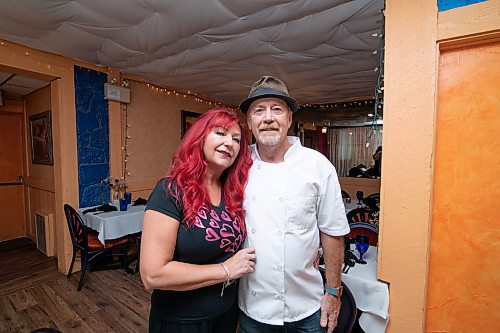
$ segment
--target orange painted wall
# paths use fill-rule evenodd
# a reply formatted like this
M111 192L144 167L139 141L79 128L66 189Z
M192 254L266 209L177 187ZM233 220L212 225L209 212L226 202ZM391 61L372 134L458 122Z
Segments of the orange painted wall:
M440 57L438 89L438 103L432 229L427 308L426 332L500 332L500 312L498 308L500 301L500 243L497 206L500 193L500 44L491 45L443 52Z

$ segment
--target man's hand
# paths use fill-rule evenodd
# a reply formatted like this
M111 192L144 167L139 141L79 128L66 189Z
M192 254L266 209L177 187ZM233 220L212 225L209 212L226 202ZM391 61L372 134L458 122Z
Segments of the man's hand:
M321 309L320 326L323 327L327 327L327 333L331 333L336 328L337 324L338 315L340 311L341 302L339 297L336 297L326 292L322 299L321 305Z

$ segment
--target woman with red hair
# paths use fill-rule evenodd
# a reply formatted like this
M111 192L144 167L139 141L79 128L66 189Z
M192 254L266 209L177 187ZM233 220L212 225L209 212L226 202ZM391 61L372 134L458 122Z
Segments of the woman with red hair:
M215 108L201 115L193 126L186 133L174 157L171 169L166 176L157 183L149 198L145 213L142 234L140 268L142 280L146 289L152 291L149 332L235 333L238 314L237 298L238 288L236 279L254 271L254 248L239 249L247 235L244 223L243 197L251 161L247 138L247 131L235 112L224 108Z

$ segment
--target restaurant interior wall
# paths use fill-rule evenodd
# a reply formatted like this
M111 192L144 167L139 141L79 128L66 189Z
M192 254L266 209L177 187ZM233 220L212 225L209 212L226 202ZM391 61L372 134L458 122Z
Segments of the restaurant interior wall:
M26 122L25 139L27 143L26 148L27 172L25 185L27 189L26 208L27 206L27 217L26 221L27 225L26 231L29 238L36 242L35 216L35 212L42 212L47 215L55 213L54 169L54 165L33 164L31 157L31 146L30 139L29 122ZM41 113L46 111L51 110L51 89L49 85L38 90L24 98L26 110L26 119L33 115ZM52 240L56 235L52 235ZM53 249L49 252L53 253Z
M375 179L368 178L348 177L339 177L339 181L341 188L349 194L351 198L356 198L356 192L360 190L363 191L364 198L369 195L376 193L380 193L381 178Z
M500 313L497 306L500 302L500 279L500 256L496 255L500 247L500 239L498 235L498 215L494 208L500 195L500 182L498 175L500 168L500 147L498 137L492 133L500 133L500 43L445 51L440 55L436 150L432 221L426 332L486 332L500 329Z
M110 175L109 124L110 126L109 116L108 101L104 99L104 86L108 80L107 74L79 66L74 66L75 82L76 120L78 163L79 208L84 208L103 204L110 201L110 187L106 181Z
M130 138L121 144L126 148L126 163L124 167L129 190L134 198L142 197L147 199L159 178L165 175L171 164L172 157L181 142L181 111L186 110L201 114L214 106L198 100L192 96L181 94L169 93L165 91L158 90L150 84L136 80L128 79L131 92L131 103L127 105L122 105L122 110L124 125L127 133L123 135ZM118 144L113 142L110 144Z
M0 66L6 67L11 71L28 77L32 77L51 82L50 87L50 105L52 113L52 134L54 163L53 167L54 217L58 266L60 271L67 272L71 258L72 250L62 206L67 203L78 207L78 175L76 149L74 72L72 68L76 65L84 66L96 70L109 70L60 56L40 51L5 41L0 41ZM33 178L34 186L38 188L46 189L50 188L50 182ZM40 205L53 205L49 202L44 202L40 201Z
M49 181L47 168L35 168L36 178L31 179L37 189L53 192L54 202L39 200L36 206L43 207L50 214L50 206L54 207L57 253L59 270L66 273L71 259L71 243L67 230L63 209L65 202L78 208L78 171L76 145L76 118L75 105L74 66L80 66L107 73L109 82L114 79L121 83L123 74L111 68L105 68L26 47L6 41L0 41L0 65L20 74L50 81L50 106L52 113L53 147L54 151L53 184ZM163 175L169 166L172 155L180 140L180 126L181 110L188 110L201 113L216 105L201 101L193 96L158 94L151 94L157 90L149 88L144 82L133 89L131 96L133 102L128 106L131 110L130 135L129 167L130 177L129 190L137 192L136 196L147 197L155 182L157 176ZM110 175L123 175L125 170L123 145L126 126L123 106L120 102L109 101L110 143ZM152 123L140 124L145 118L145 113L161 120L157 127L151 128ZM152 143L144 147L139 138L152 137ZM162 144L165 148L165 153L157 150ZM126 77L137 80L132 75ZM131 136L135 136L135 143ZM134 92L136 99L134 103Z

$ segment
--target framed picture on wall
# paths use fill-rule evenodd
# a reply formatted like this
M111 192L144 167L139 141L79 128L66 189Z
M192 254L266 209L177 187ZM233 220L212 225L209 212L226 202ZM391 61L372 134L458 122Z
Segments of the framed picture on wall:
M182 138L188 129L195 123L197 119L201 114L199 113L194 113L196 112L182 110L181 113L181 138Z
M51 120L51 110L29 116L31 155L32 163L36 164L53 165L52 131Z

